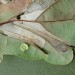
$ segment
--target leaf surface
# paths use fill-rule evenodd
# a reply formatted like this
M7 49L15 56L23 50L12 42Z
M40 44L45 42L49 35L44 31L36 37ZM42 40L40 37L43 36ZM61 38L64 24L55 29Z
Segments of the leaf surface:
M75 10L74 12L75 7L75 3L74 5L75 0L65 0L67 1L63 0L59 0L58 2L53 5L53 6L48 8L45 12L38 17L37 20L42 21L56 21L61 20L74 19L75 15Z
M74 32L73 29L71 32L70 29L71 31L70 25L74 25L74 21L72 20L71 22L71 20L74 15L75 14L71 12L74 11L74 8L71 7L74 7L74 0L66 0L66 2L63 0L47 0L47 2L42 0L41 1L39 0L35 0L35 1L31 3L27 10L21 18L17 24L13 21L17 21L15 20L10 22L14 22L12 23L8 23L4 26L1 26L0 30L5 34L9 36L10 37L13 37L19 39L24 42L26 42L26 38L27 40L28 38L27 42L30 46L29 45L29 50L25 51L24 53L16 54L16 55L24 58L33 59L42 59L48 62L49 63L57 65L64 65L68 64L72 61L73 57L73 51L71 47L70 46L70 45L74 45L74 37L73 39ZM7 51L8 51L7 54L12 55L13 51L14 50L12 50L14 47L17 51L17 46L12 42L14 41L10 41L11 38L9 40L10 45L8 46ZM30 16L32 12L36 14L36 13L40 12L39 13L35 18L35 14L33 19L32 16ZM69 33L73 33L73 34L69 35ZM42 41L40 43L40 39L44 41ZM66 5L67 3L69 6L69 7ZM30 44L29 40L32 42ZM10 50L12 51L10 53L9 49ZM35 7L33 6L38 5ZM65 36L63 35L64 33L65 35ZM3 43L2 47L4 45ZM10 48L10 47L13 48L11 49ZM39 12L34 12L37 11ZM14 40L16 43L15 39ZM15 46L12 45L14 44ZM48 2L48 6L47 4ZM64 30L65 28L65 32ZM42 42L42 46L41 44ZM5 48L4 46L3 48ZM46 3L43 3L44 2ZM21 21L21 24L20 22Z
M30 0L15 0L13 1L12 1L6 4L0 3L0 23L1 23L5 22L14 17L17 15L19 15L23 10L27 8L28 4L32 1Z

